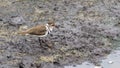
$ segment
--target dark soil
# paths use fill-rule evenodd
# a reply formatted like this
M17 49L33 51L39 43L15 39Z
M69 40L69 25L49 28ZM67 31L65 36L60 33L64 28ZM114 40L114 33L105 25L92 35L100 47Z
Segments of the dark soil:
M66 65L69 65L80 64L85 61L88 61L94 63L95 65L99 65L101 59L109 54L112 50L112 41L117 39L120 35L120 1L118 0L0 0L0 68L63 68L65 64ZM45 37L41 39L46 41L44 44L44 42L40 44L37 36L24 36L18 35L15 33L26 26L29 28L38 24L41 24L46 23L50 19L54 19L56 23L57 27L58 28L55 28L53 32L46 37ZM46 46L47 45L52 45L51 48Z

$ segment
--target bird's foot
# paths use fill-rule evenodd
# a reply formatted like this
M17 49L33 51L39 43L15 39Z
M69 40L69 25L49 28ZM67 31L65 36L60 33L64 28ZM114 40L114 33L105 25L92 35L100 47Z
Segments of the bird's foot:
M46 49L51 48L52 48L52 44L50 44L47 40L39 39L41 38L38 39L41 47Z

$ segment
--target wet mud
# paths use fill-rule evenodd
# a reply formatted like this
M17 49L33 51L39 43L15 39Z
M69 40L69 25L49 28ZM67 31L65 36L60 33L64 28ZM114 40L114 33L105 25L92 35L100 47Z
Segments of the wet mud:
M118 37L119 39L120 33L120 1L118 0L0 0L0 68L64 68L64 65L69 65L80 64L85 61L91 62L92 63L96 65L100 65L100 60L107 56L112 51L113 47L112 41L117 40ZM37 36L22 36L15 33L22 29L29 28L36 25L41 24L47 23L49 19L54 19L56 23L57 27L46 37L40 39L46 41L40 44L40 43ZM48 47L45 45L48 45L52 47Z

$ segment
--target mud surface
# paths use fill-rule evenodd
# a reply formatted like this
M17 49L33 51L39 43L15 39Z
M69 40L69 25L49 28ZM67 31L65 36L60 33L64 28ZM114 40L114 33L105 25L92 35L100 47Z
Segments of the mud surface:
M101 59L109 54L112 50L113 44L112 46L112 41L117 40L117 39L120 35L120 1L118 0L0 0L0 68L63 68L64 65L69 65L80 64L85 61L91 62L96 65L99 65ZM55 20L57 27L58 28L55 28L53 32L46 37L41 39L46 40L46 43L42 43L40 46L40 44L38 40L38 37L32 36L24 36L18 35L15 33L23 28L27 28L26 25L29 28L38 24L48 23L47 22L50 18L55 19ZM45 46L46 44L51 45L52 45L52 48L42 48L41 46Z

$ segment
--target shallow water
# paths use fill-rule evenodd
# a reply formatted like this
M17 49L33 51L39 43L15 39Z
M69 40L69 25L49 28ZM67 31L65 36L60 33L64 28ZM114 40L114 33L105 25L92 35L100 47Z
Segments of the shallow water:
M116 48L110 53L112 54L110 54L106 57L104 57L106 58L101 61L101 66L99 67L106 68L119 68L120 62L119 58L120 60L120 43L119 45L120 42L119 41L115 41L115 43L113 44L115 44L113 48ZM95 65L91 63L87 62L85 62L80 65L70 66L66 66L63 68L95 68Z

